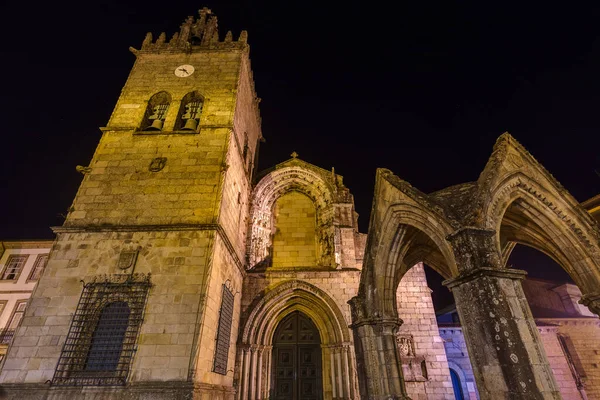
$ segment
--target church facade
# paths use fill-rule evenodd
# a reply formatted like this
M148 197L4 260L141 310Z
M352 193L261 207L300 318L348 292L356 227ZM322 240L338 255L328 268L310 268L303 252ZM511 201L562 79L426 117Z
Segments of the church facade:
M137 58L89 165L77 169L85 175L63 226L53 228L57 236L50 252L45 271L32 296L3 365L0 380L5 395L11 399L322 399L454 399L452 379L421 262L426 262L444 275L460 301L478 292L477 274L466 275L454 257L475 242L466 238L454 251L439 242L468 233L454 220L445 225L443 201L474 195L473 186L445 190L430 199L385 171L379 171L369 238L359 231L352 195L340 175L302 161L297 155L257 175L256 168L262 131L245 30L235 40L230 31L221 39L214 14L203 8L197 18L189 17L173 37L147 35L140 49L131 49ZM481 316L457 300L470 350L480 398L561 398L531 316L524 310L520 272L493 271L494 289L511 293L499 312L511 356L503 357L500 344L486 355L473 350L480 344L495 342L489 331L476 331L477 320L494 330L495 297L486 300ZM410 209L385 211L388 206L415 203L430 206L436 212L415 217ZM584 303L597 311L595 286L583 286ZM512 154L523 154L512 138L504 137L495 154L504 146L516 146ZM413 217L411 232L398 229ZM489 261L478 274L489 274L492 267ZM520 239L503 235L503 244ZM582 216L588 230L598 229ZM443 236L433 232L437 229L448 229ZM377 254L396 257L394 263ZM517 155L510 162L523 165Z

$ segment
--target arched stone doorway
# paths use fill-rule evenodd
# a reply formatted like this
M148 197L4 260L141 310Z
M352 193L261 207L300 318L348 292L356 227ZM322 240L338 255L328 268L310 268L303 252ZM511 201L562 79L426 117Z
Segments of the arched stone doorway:
M322 379L320 336L317 328L310 318L300 311L294 311L281 321L276 329L273 339L272 361L272 377L271 398L275 400L319 400L323 398Z
M281 323L296 312L308 317L313 325L318 331L321 355L321 399L326 400L347 400L359 398L357 389L355 359L348 323L339 307L327 293L306 281L292 280L275 285L258 294L242 314L242 326L240 332L241 337L238 345L237 370L239 375L235 378L239 388L236 400L262 400L270 398L274 385L272 372L276 354L273 350Z

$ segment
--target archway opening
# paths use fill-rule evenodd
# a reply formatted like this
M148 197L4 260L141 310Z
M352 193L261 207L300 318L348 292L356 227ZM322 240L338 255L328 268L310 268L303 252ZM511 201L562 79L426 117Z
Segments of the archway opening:
M413 226L403 225L397 232L397 246L392 246L390 264L394 266L395 294L395 305L398 315L403 321L397 332L397 346L407 394L412 398L419 397L420 393L438 393L447 397L452 396L451 380L443 342L437 324L435 311L432 300L432 291L450 296L450 303L452 303L452 296L449 290L441 285L441 281L453 277L453 271L442 248L439 244L444 242ZM430 275L437 275L437 287L431 287L426 277L426 269Z
M272 379L271 398L278 400L318 400L323 399L321 353L321 341L318 329L310 318L300 311L294 311L283 319L278 325L274 333L272 355Z
M588 357L587 347L600 340L600 332L597 327L597 318L589 309L580 303L582 292L587 293L596 286L597 273L585 243L569 225L552 210L523 195L515 198L507 207L499 223L498 243L502 253L502 260L506 268L513 268L526 271L528 275L522 283L522 289L541 339L541 343L561 394L565 398L578 398L593 397L597 395L599 385L586 383L586 377L593 373L592 360Z
M459 376L455 370L451 369L450 370L450 374L452 382L452 384L454 392L454 396L455 400L464 400L464 398L461 381Z

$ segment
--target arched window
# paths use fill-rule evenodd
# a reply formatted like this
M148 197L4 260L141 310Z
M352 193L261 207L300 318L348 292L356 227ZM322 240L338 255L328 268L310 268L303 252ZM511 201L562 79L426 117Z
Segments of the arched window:
M126 332L129 324L130 309L127 303L121 301L110 303L103 308L101 312L95 329L93 333L89 350L84 369L86 371L115 371L119 369L119 364Z
M161 131L163 127L167 111L171 101L171 97L168 93L163 91L155 94L150 98L144 118L141 126L143 131Z
M182 99L175 130L197 131L202 110L203 104L203 97L198 92L194 91L187 94Z
M460 378L456 371L450 368L450 372L451 378L454 394L456 400L463 400L464 398L463 392L461 384Z
M78 306L73 316L67 337L57 365L52 385L61 386L126 386L131 365L136 349L136 344L143 319L143 314L150 285L150 275L138 274L126 277L119 275L93 278L93 281L85 284Z

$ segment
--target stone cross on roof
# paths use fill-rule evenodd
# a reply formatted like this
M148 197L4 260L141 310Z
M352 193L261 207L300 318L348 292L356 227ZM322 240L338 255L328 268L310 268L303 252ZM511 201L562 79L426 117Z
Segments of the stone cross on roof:
M290 156L295 159L296 158L298 157L298 153L294 151Z

